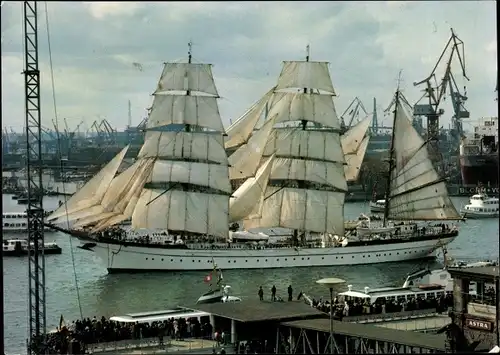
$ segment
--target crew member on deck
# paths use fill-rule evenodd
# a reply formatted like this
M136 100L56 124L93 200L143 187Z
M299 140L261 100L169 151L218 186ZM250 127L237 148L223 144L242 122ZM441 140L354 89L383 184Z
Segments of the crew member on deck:
M276 288L274 284L271 290L271 301L274 301L272 302L276 301Z
M264 292L262 288L262 286L260 286L258 293L260 301L263 301L263 298Z
M292 301L293 297L293 290L291 285L289 285L288 290L288 301Z

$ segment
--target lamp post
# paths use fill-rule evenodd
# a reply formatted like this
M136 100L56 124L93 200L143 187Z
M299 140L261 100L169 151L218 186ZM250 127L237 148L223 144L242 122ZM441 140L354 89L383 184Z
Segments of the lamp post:
M333 288L337 285L339 285L345 283L345 281L341 279L337 278L326 278L318 280L315 282L328 288L330 292L330 335L329 339L330 349L330 353L333 354L334 347L333 336Z

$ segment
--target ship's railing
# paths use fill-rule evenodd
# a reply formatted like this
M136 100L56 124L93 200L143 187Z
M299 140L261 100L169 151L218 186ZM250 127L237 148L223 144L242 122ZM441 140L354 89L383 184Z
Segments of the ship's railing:
M447 316L443 315L436 315L428 317L414 318L404 320L404 319L393 322L388 321L377 325L377 326L382 327L393 329L406 331L421 332L429 332L438 330L451 323L451 319Z
M345 317L341 320L348 322L359 323L369 323L382 322L413 319L425 318L440 315L437 313L435 307L431 309L423 309L411 311L407 311L386 313L372 314L368 314L357 316L351 316Z
M128 351L140 349L153 348L168 349L168 352L179 351L199 350L217 348L222 345L210 338L185 338L181 340L176 340L166 336L161 346L158 337L154 337L138 339L134 339L86 344L87 353L94 354L115 351L120 351L125 353Z
M252 245L240 243L212 243L201 241L191 241L189 244L190 248L199 249L205 249L209 250L216 249L220 250L233 249L255 250L266 249L273 249L290 248L292 245L280 243L264 244ZM415 230L402 231L397 234L393 232L390 233L391 236L409 240L414 237L441 234L442 232L451 233L457 230L456 226L448 225L444 232L441 226L431 225L424 227L420 227ZM164 236L153 236L149 238L148 242L144 241L139 241L140 244L144 243L145 244L164 245L165 241L161 238L167 238ZM313 248L324 248L319 240L315 243L312 242L302 247ZM341 247L341 244L331 244L327 247ZM353 240L357 239L354 235ZM288 235L279 235L283 237Z

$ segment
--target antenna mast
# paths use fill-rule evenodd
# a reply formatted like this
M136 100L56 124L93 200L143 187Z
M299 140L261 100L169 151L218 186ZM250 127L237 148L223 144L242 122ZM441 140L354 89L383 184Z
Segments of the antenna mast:
M25 68L23 73L25 80L25 119L27 154L27 182L28 204L27 212L28 220L29 290L29 304L30 338L28 342L28 354L39 354L46 353L45 343L46 325L45 282L44 238L43 203L41 131L40 88L40 74L38 60L38 36L37 1L24 1L23 11Z

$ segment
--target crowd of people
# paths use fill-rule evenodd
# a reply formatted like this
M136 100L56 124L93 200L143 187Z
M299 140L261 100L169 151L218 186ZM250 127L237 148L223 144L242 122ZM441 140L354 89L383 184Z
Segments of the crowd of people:
M495 306L496 299L496 294L495 290L493 286L486 286L486 290L485 288L483 295L479 294L471 296L471 301L476 302L474 303L479 303L491 306Z
M346 297L342 300L335 298L333 302L333 313L336 318L341 319L344 317L391 313L398 312L435 309L438 312L445 312L448 308L453 306L453 298L452 294L444 294L437 298L425 298L421 297L393 299L379 298L376 302L371 303L369 298L360 298ZM329 313L331 308L329 301L317 300L312 299L313 306L322 312Z
M182 340L186 338L212 338L212 325L209 323L200 324L197 318L182 318L176 319L172 318L162 321L156 321L149 323L125 323L115 322L103 317L99 318L95 317L92 319L88 318L81 320L74 321L69 325L61 324L57 331L49 334L47 341L50 352L64 354L68 353L75 354L83 353L89 344L123 341L124 340L138 340L150 338L157 338L160 345L164 345L164 338L168 337L175 340Z

